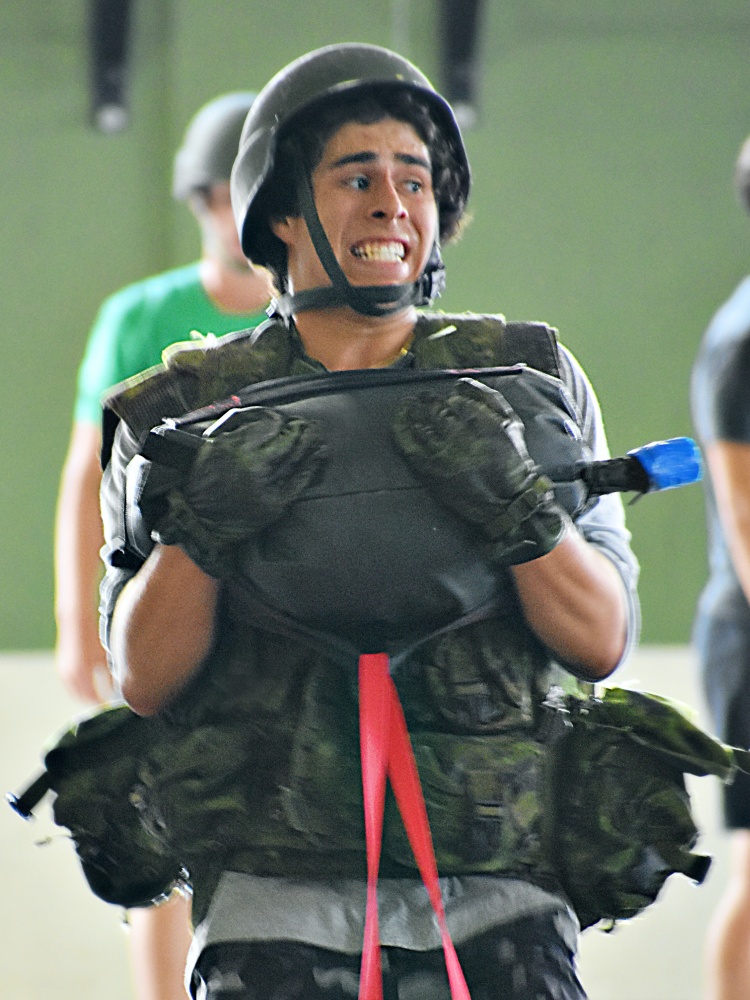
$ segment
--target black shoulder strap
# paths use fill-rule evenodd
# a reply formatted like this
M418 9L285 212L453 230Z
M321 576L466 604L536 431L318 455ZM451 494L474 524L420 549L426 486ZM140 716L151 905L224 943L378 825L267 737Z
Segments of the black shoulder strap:
M560 370L557 335L556 331L546 324L538 322L508 321L505 326L506 349L511 357L549 375L560 378Z
M438 368L453 369L460 368L510 366L521 363L555 377L560 377L557 337L555 329L541 322L507 322L502 314L483 314L471 313L451 314L434 312L420 314L415 332L415 341L412 349L417 361L417 367L432 369Z
M501 315L424 313L419 319L425 334L415 346L421 368L493 367L522 363L551 376L560 377L557 335L553 328L541 322L507 322ZM206 399L199 393L193 371L188 367L184 370L153 370L148 379L141 376L115 387L105 402L103 433L102 466L107 466L116 426L124 418L139 436L160 422L164 416L184 414L216 398L223 398L230 390L225 383ZM237 390L247 382L254 382L258 378L251 378L249 369L245 380L237 378L232 389ZM240 335L234 334L221 339L235 349ZM457 338L441 335L452 331L457 334ZM242 331L242 338L247 342L247 331ZM213 349L211 355L217 358L219 353ZM268 367L272 373L278 365Z
M102 461L104 467L109 459L117 425L122 419L139 439L166 417L178 416L217 399L221 399L251 383L287 374L289 365L289 335L283 323L270 320L257 327L232 332L217 338L208 338L195 342L178 342L164 352L162 363L112 387L103 401L104 411Z

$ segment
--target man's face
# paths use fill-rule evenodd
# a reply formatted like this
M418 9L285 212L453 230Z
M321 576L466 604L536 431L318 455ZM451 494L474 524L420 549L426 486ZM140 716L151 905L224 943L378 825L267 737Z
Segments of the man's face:
M414 283L422 274L436 238L438 219L432 184L429 152L411 125L391 118L386 118L374 124L346 123L331 137L311 178L317 211L337 260L350 284L357 286ZM290 217L273 224L274 233L287 245L290 283L294 292L331 284L311 240L303 217Z
M194 210L201 229L204 248L209 255L218 260L226 267L243 271L248 271L248 262L242 250L231 205L229 182L219 182L211 187L205 199Z

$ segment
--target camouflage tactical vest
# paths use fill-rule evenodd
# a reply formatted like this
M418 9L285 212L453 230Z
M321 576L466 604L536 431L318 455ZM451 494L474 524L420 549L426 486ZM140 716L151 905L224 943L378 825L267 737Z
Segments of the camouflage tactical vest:
M255 628L256 607L246 588L227 585L220 610L217 644L200 675L153 724L118 796L132 807L131 819L146 833L155 855L189 871L198 920L223 869L313 877L364 875L365 861L359 762L356 668L277 630ZM560 787L560 747L573 746L570 769L582 751L571 739L571 709L584 695L570 678L568 700L554 705L549 696L559 674L549 655L526 626L510 586L492 615L440 632L416 647L394 674L419 768L440 874L495 872L518 875L552 888L569 887L556 846L567 821ZM109 402L109 411L140 435L168 414L178 415L234 393L247 384L311 372L281 323L271 322L255 331L171 351L163 369L121 387ZM554 332L539 324L507 326L500 317L421 315L412 348L417 368L459 369L526 363L555 377L558 372ZM677 788L678 838L685 857L652 868L642 863L643 844L626 868L639 870L641 900L654 895L670 870L698 871L690 851L694 830L681 786L681 768L661 780ZM382 874L416 874L416 867L394 802L386 803ZM714 774L731 769L727 757L709 740L699 757ZM623 915L620 899L593 917ZM598 805L587 800L577 814L586 817ZM143 721L125 716L122 725L141 726Z
M359 874L365 869L357 715L356 661L335 663L320 650L255 628L259 610L243 587L227 586L221 613L220 640L200 678L166 713L174 735L151 751L138 799L142 817L191 871L199 871L210 854L213 865L262 873ZM398 669L396 680L405 709L431 820L438 862L443 872L532 871L549 880L540 863L540 792L547 736L542 705L556 671L548 654L525 625L512 589L505 584L503 610L423 643ZM140 433L168 413L181 413L233 393L246 384L309 374L310 366L294 351L287 328L273 321L247 338L242 335L172 350L163 371L121 389L108 406ZM554 331L541 324L506 325L500 317L434 315L420 315L412 348L416 368L464 369L523 363L554 378L559 374ZM413 872L414 862L397 811L389 803L384 837L384 871ZM225 754L205 750L233 732L230 775ZM183 747L196 776L191 784L181 779L187 765L174 747ZM214 802L232 803L225 828ZM222 788L222 797L195 796L196 788ZM209 741L198 736L206 725L213 734Z

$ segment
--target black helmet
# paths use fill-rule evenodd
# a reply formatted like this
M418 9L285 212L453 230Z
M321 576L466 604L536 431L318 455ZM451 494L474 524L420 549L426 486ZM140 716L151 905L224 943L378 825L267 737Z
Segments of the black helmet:
M368 88L412 91L419 96L451 149L455 182L455 216L460 217L470 189L470 170L461 134L450 106L436 91L421 71L400 55L381 47L360 43L346 43L327 46L304 55L281 70L260 92L244 125L231 180L232 205L244 253L256 265L273 266L268 253L270 226L263 209L262 194L273 174L280 136L293 133L293 128L285 129L293 118L338 95L356 94ZM443 266L436 246L421 280L414 286L374 286L370 288L350 287L339 267L317 217L307 171L299 164L297 183L300 206L314 244L333 286L302 292L293 298L294 308L320 308L344 303L368 315L390 313L409 304L426 304L443 289ZM280 312L292 312L290 296L280 301Z
M223 95L204 105L190 121L174 161L173 194L176 199L185 200L197 189L228 181L237 152L243 124L255 98L255 94L248 92L236 92Z

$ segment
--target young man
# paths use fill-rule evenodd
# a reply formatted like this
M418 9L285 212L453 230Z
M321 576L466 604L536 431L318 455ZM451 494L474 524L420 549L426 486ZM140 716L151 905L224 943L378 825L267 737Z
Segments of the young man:
M706 457L706 506L709 540L710 576L699 600L694 633L706 699L717 735L734 746L750 747L750 522L747 517L750 492L750 278L745 278L710 322L694 365L691 393L693 420ZM741 772L723 791L725 827L730 831L730 877L709 930L706 955L707 1000L739 1000L750 991L750 778ZM750 211L750 139L741 148L735 174L737 191L744 207Z
M262 90L246 123L232 179L232 200L245 254L254 263L272 268L284 293L269 324L247 336L172 354L162 372L111 397L109 407L121 420L103 485L107 572L102 591L104 628L115 682L136 713L166 717L176 733L205 732L206 747L224 747L213 764L203 752L198 771L226 794L197 798L163 760L148 766L154 816L171 817L165 837L190 868L197 921L193 986L196 997L446 998L449 989L438 930L399 825L386 807L377 932L368 878L379 847L362 828L362 779L368 788L370 746L393 727L365 721L398 691L431 815L447 919L473 1000L584 997L574 966L577 921L566 900L526 859L537 838L513 830L534 792L528 769L544 748L542 704L562 663L570 680L606 678L624 658L636 631L635 565L619 499L608 497L572 522L525 449L523 426L499 391L471 379L453 380L445 393L419 380L431 371L532 361L555 370L571 395L582 442L596 458L608 453L596 399L579 366L541 324L514 343L502 320L421 313L442 287L440 245L458 232L469 190L469 166L452 111L415 66L383 48L353 44L326 47L292 63ZM161 449L186 440L178 422L159 431L148 461L137 454L157 416L174 417L255 383L348 385L376 374L407 385L391 410L376 401L363 418L352 396L334 397L333 417L260 403L216 440L204 439L186 476L178 479ZM484 774L502 758L509 770L490 795L477 771L435 823L435 803L474 753L486 754ZM466 796L470 817L453 839L453 862L446 862L442 843ZM390 775L410 753L404 744L381 761ZM369 493L356 484L380 464L387 470ZM392 654L394 689L381 671L383 650ZM357 703L361 714L363 776L358 778ZM454 970L451 995L466 996ZM372 702L363 691L384 683ZM378 942L386 981L381 994ZM406 468L411 488L397 488Z
M55 552L57 641L56 665L68 689L84 702L100 702L111 694L105 654L99 641L96 597L101 565L99 554L103 539L99 506L102 396L109 387L158 363L165 348L173 342L190 338L192 331L218 335L261 322L272 291L269 273L248 265L239 245L230 203L229 178L243 123L255 95L241 92L222 95L207 104L193 117L174 161L174 197L187 203L202 233L200 261L147 279L117 292L103 303L92 329L80 369L72 433L61 480L57 511ZM189 939L186 905L177 901L156 909L133 911L130 916L132 950L139 1000L175 1000L184 994L181 971Z

